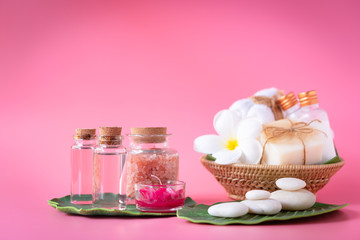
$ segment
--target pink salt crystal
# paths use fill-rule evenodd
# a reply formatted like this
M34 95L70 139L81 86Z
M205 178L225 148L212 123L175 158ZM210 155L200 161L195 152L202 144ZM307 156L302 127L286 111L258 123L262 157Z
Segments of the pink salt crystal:
M133 154L129 153L127 157L127 195L130 197L134 197L134 187L135 183L154 184L158 184L159 181L150 175L155 175L164 183L169 180L176 180L178 176L179 157L177 152L165 152L167 153L159 154L153 153L149 154L145 153L139 154Z

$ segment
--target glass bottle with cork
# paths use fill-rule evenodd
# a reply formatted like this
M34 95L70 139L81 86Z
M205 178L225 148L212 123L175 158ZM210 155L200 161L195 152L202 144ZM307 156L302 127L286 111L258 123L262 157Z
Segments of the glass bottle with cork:
M99 130L98 144L94 151L93 197L94 199L93 206L98 207L125 210L126 208L126 202L127 198L126 193L126 149L122 144L121 127L100 127Z
M171 180L178 180L179 164L179 156L176 150L169 148L168 143L168 137L172 134L167 134L167 127L147 127L145 128L131 128L131 134L128 135L130 139L130 150L127 156L127 195L132 198L134 197L134 187L135 183L152 184L158 184L159 181L164 182Z
M92 204L92 185L93 163L93 151L95 147L96 143L96 129L76 129L74 137L75 144L71 146L71 191L70 198L72 203L77 204Z

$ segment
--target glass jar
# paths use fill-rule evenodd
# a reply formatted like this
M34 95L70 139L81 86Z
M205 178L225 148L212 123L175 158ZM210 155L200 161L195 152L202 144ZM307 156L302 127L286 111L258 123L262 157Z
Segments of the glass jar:
M133 186L137 183L148 184L158 184L157 178L164 182L178 179L179 167L179 156L176 150L169 148L168 143L168 137L171 135L166 133L166 128L162 127L152 128L131 128L131 134L128 135L130 139L130 150L127 156L127 195L133 199L135 190Z
M126 210L126 200L127 199L126 192L126 149L122 144L121 127L100 127L100 132L99 141L94 151L94 163L93 186L93 195L94 201L92 206L96 207Z
M72 203L77 204L92 204L92 185L93 163L93 151L95 147L96 143L96 129L76 129L74 137L75 144L71 146L71 191L70 198Z

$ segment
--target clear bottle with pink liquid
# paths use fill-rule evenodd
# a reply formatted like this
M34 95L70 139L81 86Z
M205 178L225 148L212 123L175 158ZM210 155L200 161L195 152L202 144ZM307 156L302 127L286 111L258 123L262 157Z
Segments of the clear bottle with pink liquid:
M93 151L95 147L96 143L96 129L76 129L76 133L74 136L75 144L71 146L71 193L70 197L72 203L79 204L92 204L92 185L93 163Z
M94 151L94 162L93 185L93 206L97 207L124 210L126 209L126 203L127 199L126 192L126 149L122 144L121 127L100 127L100 132L99 141Z

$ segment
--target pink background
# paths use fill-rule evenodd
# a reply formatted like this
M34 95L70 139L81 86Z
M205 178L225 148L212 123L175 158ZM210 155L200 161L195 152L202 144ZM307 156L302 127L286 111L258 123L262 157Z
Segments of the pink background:
M359 129L360 15L360 1L188 1L147 1L5 1L0 1L0 44L1 168L1 216L0 239L100 239L139 239L144 237L152 239L264 239L311 239L317 237L325 239L360 239L359 214L360 208L358 142ZM132 126L166 126L173 135L171 145L179 151L181 158L179 178L187 182L187 193L200 203L210 203L229 200L224 190L199 162L200 154L192 151L194 137L213 132L212 119L217 111L228 107L236 100L250 96L258 90L272 86L297 92L314 89L318 91L320 104L329 114L339 154L346 160L346 165L318 195L318 201L337 204L350 203L345 209L327 215L302 220L253 226L217 226L193 224L178 218L146 219L88 218L63 214L47 205L47 200L69 194L70 165L69 154L74 128L122 125L125 135Z

